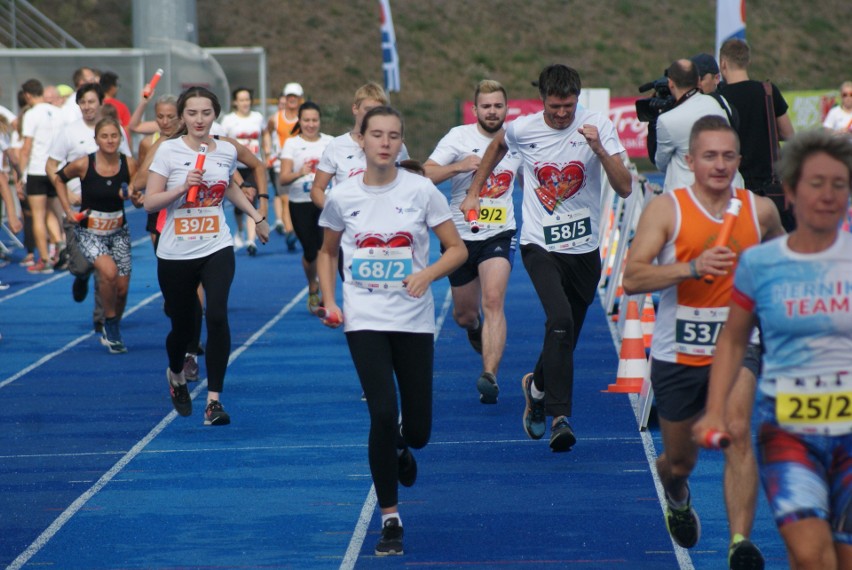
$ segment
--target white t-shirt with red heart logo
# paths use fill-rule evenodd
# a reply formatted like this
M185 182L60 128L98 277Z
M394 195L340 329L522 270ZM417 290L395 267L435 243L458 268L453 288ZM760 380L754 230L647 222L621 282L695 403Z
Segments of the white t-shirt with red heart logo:
M574 121L568 128L562 130L554 129L546 124L542 112L518 118L507 126L505 138L509 153L516 152L522 157L524 191L522 212L523 216L520 244L535 244L549 251L574 254L586 253L595 250L599 246L598 231L603 172L599 158L590 148L585 138L577 129L585 124L594 125L598 130L601 143L609 155L625 152L611 121L603 114L578 108Z

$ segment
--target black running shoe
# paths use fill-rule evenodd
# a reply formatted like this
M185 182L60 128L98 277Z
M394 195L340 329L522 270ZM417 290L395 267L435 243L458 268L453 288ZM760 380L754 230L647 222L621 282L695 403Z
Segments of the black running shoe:
M381 536L375 547L375 554L378 556L403 555L403 528L400 524L398 518L390 518L384 524L381 532Z
M205 416L204 425L211 425L215 426L226 425L230 423L230 416L225 412L223 407L218 400L211 400L207 405L205 412Z
M729 567L732 570L764 570L765 562L762 554L758 547L749 540L744 538L737 541L735 537L735 542L732 543L729 549L729 557L728 555Z
M496 404L497 402L499 390L494 374L487 372L483 372L477 380L477 386L480 396L480 402L484 404Z
M482 320L480 319L476 329L468 329L467 334L469 341L472 347L477 353L482 354Z
M185 417L191 415L192 411L192 402L186 383L176 386L171 382L172 374L168 368L166 373L170 391L171 399L174 407L178 414Z
M399 483L405 487L410 487L414 485L417 475L417 463L410 449L406 447L399 455L398 460L398 475Z
M72 296L74 301L80 303L86 299L88 292L88 277L76 276L72 285Z
M533 381L533 373L528 373L522 379L522 389L525 397L526 403L523 415L523 424L524 430L531 439L537 440L542 438L546 429L546 414L545 410L544 399L536 399L532 396L531 389Z
M696 545L700 537L701 531L700 519L691 505L691 501L688 501L685 507L677 508L673 508L667 501L666 510L666 525L669 532L675 542L683 548L691 548Z
M551 435L549 445L553 452L562 452L569 451L576 442L576 437L570 425L565 417L560 417L552 427Z

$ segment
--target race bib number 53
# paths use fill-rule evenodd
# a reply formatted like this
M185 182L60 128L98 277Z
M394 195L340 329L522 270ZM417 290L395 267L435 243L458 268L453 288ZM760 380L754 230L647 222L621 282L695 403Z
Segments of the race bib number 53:
M676 351L681 354L699 356L708 356L713 354L715 350L715 345L722 327L727 318L728 307L706 308L689 307L680 305L676 310L675 345Z

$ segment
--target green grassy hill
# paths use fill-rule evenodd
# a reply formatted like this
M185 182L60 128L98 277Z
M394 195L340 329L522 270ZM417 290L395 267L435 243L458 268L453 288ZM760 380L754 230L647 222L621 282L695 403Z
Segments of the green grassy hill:
M658 77L672 60L714 50L716 0L671 1L625 0L576 1L572 0L391 0L401 66L403 92L393 95L393 103L406 114L408 143L414 157L424 159L442 134L458 121L458 102L469 99L476 81L489 76L504 83L511 97L526 98L538 96L530 83L544 65L561 61L578 69L586 87L610 87L614 96L637 95L637 85ZM335 135L350 124L349 106L354 89L368 80L382 80L377 0L197 0L201 46L263 46L267 53L271 97L288 81L301 82L310 98L324 106L324 131ZM852 75L842 41L849 38L843 30L852 20L852 4L847 0L821 0L806 3L789 0L747 0L747 37L753 49L752 78L770 78L784 90L836 87ZM131 3L126 0L31 0L35 5L89 47L128 47L132 45Z

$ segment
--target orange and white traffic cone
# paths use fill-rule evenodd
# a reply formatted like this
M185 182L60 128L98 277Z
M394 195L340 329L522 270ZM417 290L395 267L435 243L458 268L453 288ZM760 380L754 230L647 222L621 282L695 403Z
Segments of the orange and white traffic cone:
M642 330L637 301L629 300L627 308L627 313L620 352L620 359L615 384L610 384L604 392L613 393L637 393L641 391L647 365Z
M648 293L644 302L640 321L643 337L644 347L646 351L650 351L655 323L655 313L652 296Z

